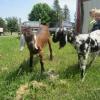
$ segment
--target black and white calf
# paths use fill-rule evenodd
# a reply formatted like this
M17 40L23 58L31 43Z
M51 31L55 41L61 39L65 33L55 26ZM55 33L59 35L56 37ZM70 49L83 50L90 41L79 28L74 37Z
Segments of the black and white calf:
M64 28L57 28L55 34L53 34L53 38L52 39L54 43L59 42L59 48L60 48L64 47L67 42L67 40L66 29Z
M67 41L71 43L72 45L73 43L73 45L77 51L78 55L78 61L81 71L81 76L83 79L85 72L89 56L90 52L93 56L93 59L91 60L91 64L92 62L95 58L94 54L97 54L99 52L100 48L100 30L97 30L92 32L88 34L81 34L77 35L71 30L69 30L65 31L63 29L61 33L59 33L60 31L57 32L53 38L54 41L54 39L57 40L56 42L61 42L62 40L66 42L65 43L64 46L67 42ZM63 34L62 39L61 37L62 33ZM61 39L57 38L60 37Z
M99 52L100 48L100 30L95 30L97 31L94 31L90 33L85 35L86 34L83 34L84 38L83 40L78 38L78 36L79 36L81 35L76 36L76 44L78 51L77 49L78 53L78 58L81 70L81 77L83 78L85 73L86 65L87 67L88 60L90 53L92 55L92 59L90 63L91 64Z

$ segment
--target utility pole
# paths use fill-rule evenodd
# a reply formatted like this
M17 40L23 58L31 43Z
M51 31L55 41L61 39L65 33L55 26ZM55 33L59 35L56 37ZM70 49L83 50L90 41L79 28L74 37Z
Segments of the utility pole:
M18 35L21 35L21 18L19 18L19 30Z

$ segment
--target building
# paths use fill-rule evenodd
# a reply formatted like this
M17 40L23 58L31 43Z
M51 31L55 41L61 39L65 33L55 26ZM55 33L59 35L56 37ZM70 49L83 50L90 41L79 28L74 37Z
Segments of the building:
M40 23L41 24L39 21L28 21L24 22L20 25L23 27L27 27L36 28L40 27Z
M73 23L69 21L63 21L62 24L62 26L66 28L67 29L72 29L73 27Z
M29 31L31 29L35 32L37 32L40 27L41 23L40 21L25 21L27 22L23 22L20 27L21 27L21 32Z
M1 26L0 29L0 35L3 34L4 30Z

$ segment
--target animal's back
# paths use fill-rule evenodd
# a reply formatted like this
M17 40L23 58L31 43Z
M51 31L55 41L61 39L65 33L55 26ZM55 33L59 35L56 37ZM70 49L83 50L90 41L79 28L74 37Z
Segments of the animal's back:
M83 40L86 41L86 40L89 36L89 34L78 34L80 35L76 36L76 42L80 44L81 44Z
M41 24L40 29L37 35L37 43L38 47L43 48L48 41L50 37L49 29L48 26L42 25Z
M100 30L95 30L97 31L94 31L90 33L90 37L94 40L97 40L98 43L100 43Z

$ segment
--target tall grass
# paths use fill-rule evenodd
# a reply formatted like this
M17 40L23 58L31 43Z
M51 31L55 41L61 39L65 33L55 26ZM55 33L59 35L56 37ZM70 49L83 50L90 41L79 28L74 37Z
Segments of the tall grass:
M56 44L52 43L53 55L53 61L50 61L49 58L49 53L48 48L47 46L44 50L44 58L45 68L46 72L50 70L51 69L55 71L59 77L55 79L51 79L45 75L40 75L40 66L39 59L36 55L34 58L34 67L32 73L30 73L29 68L29 53L27 49L27 47L26 46L23 52L20 52L19 49L19 39L16 37L0 37L0 100L12 100L16 99L16 96L19 96L17 93L21 86L25 85L28 87L25 89L19 91L22 92L18 94L20 94L20 98L23 98L23 100L100 100L100 57L96 57L98 58L93 62L92 66L88 69L87 68L86 76L84 82L81 81L80 76L80 70L78 69L77 62L77 55L75 49L69 44L67 45L63 48L59 50L58 48L58 44ZM38 83L38 86L33 86L33 85L35 81ZM39 83L43 84L43 86L40 86L39 88Z

